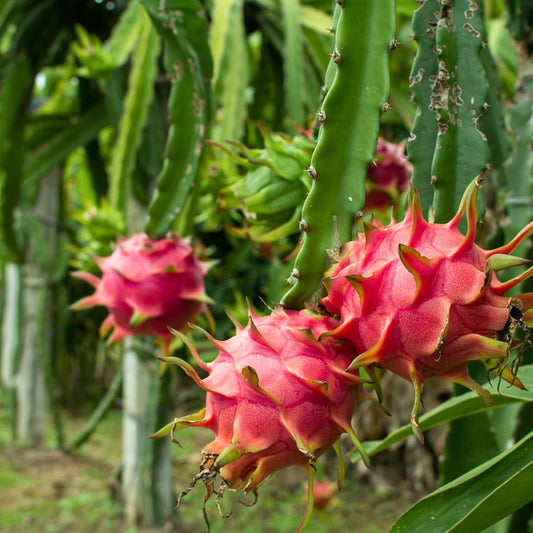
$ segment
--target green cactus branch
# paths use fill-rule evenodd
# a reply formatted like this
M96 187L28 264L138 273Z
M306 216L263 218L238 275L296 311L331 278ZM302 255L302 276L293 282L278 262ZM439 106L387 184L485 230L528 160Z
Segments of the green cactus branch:
M12 60L5 73L0 91L0 200L1 204L0 217L0 255L12 261L22 261L24 254L16 230L14 213L21 194L20 187L21 177L22 123L21 118L28 103L29 89L33 82L28 58L21 54Z
M285 88L287 100L287 109L288 117L297 124L304 126L305 119L304 98L304 75L302 58L302 32L299 17L299 0L281 0L280 4L283 17L282 16L285 44L283 51L285 56L284 60L285 78Z
M209 104L208 84L212 74L212 63L206 36L206 17L200 3L195 0L168 0L162 3L154 0L142 0L165 44L165 68L173 83L168 105L171 123L166 144L164 165L157 179L157 184L149 210L149 216L145 226L146 231L152 238L164 235L183 211L190 192L194 184L203 147L202 143L206 132Z
M410 82L417 111L407 148L408 155L413 165L412 181L419 191L422 205L425 211L433 204L435 220L443 222L451 218L459 203L462 193L474 177L485 170L489 164L494 168L500 167L509 155L509 143L504 127L499 83L495 65L488 49L482 3L465 0L424 0L414 14L412 25L418 48L411 72Z
M394 36L395 0L373 1L340 0L336 6L338 21L335 31L335 45L328 74L328 80L333 69L334 76L318 115L321 125L317 142L308 171L313 179L312 188L304 204L300 226L302 230L302 242L290 279L293 285L281 301L286 308L302 308L320 288L320 282L328 261L328 252L337 250L340 245L351 239L354 219L363 207L366 172L375 152L381 110L387 99L389 90L388 53Z
M132 66L128 82L128 90L125 97L124 108L118 127L117 137L112 155L109 171L110 178L109 193L110 202L119 212L125 212L128 198L131 187L131 178L135 165L137 151L141 142L143 130L147 122L148 112L153 96L153 83L157 73L157 59L159 52L159 39L145 11L141 10L142 23L138 29L138 45L132 55Z
M488 81L481 58L482 47L487 46L483 18L482 5L468 0L440 0L441 7L436 32L436 51L439 67L436 80L433 86L431 107L437 117L438 125L438 133L431 173L431 180L435 188L434 205L436 222L443 222L452 218L463 192L471 181L486 168L489 162L489 148L486 135L480 128L479 122L487 104Z
M435 115L429 106L432 94L432 80L436 78L438 70L438 61L435 52L435 36L437 25L437 15L440 9L438 0L425 0L414 13L412 21L412 27L418 47L416 56L413 61L409 80L414 102L418 105L411 134L407 143L407 153L413 166L411 181L418 190L422 207L426 211L432 203L433 191L430 180L431 172L431 167L438 129Z

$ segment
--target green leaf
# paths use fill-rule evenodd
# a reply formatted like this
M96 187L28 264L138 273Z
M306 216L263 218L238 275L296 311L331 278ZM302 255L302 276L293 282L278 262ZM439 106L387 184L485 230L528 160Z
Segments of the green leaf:
M107 123L107 115L105 107L103 103L98 103L79 118L73 121L72 125L59 133L47 142L45 146L39 149L37 153L31 157L25 170L25 184L31 188L35 187L40 177L44 175L67 158L75 149L86 144L87 142L96 137L99 132Z
M299 19L302 26L320 34L328 36L330 35L329 27L330 29L332 23L331 16L318 9L308 5L300 5L299 12Z
M527 390L521 390L515 387L501 386L497 383L485 386L492 394L492 405L487 405L475 392L470 392L451 398L434 409L420 417L419 423L421 430L425 431L440 424L495 408L520 402L533 402L533 365L527 365L520 368L519 376ZM411 436L412 436L412 426L408 424L392 432L384 440L364 442L364 446L370 456L374 455ZM359 460L359 453L354 453L350 456L353 461Z
M533 500L533 431L513 447L437 490L418 502L393 524L390 533L408 532L413 533L430 531L434 533L469 533L483 530Z
M138 41L138 36L143 25L146 15L142 7L138 1L134 0L129 2L116 25L114 26L110 37L106 43L108 51L114 63L117 67L125 64L129 56L136 46Z
M441 484L445 483L454 479L503 451L499 446L491 427L487 409L486 411L454 420L449 426L446 441L445 455L440 466ZM497 411L520 405L520 402L500 407ZM469 453L464 453L465 447L469 448Z
M456 478L475 467L490 459L506 449L513 435L506 432L504 428L498 426L496 413L509 416L509 409L521 408L522 403L516 403L505 406L501 406L497 409L491 409L451 421L449 425L446 440L445 454L440 465L440 484L442 485ZM484 365L471 363L469 367L469 373L473 379L481 383L486 379L487 371ZM467 390L463 387L456 385L454 389L455 395L460 395ZM500 446L499 437L505 438L504 445ZM470 453L465 454L464 449L470 449ZM512 417L509 422L513 425Z
M211 137L222 141L229 140L240 140L244 131L247 103L246 92L249 84L250 70L246 37L242 0L217 0L212 15L209 41L213 52L215 97L217 105L222 111L217 116L217 122L213 129Z
M511 98L514 94L518 71L518 59L512 38L506 25L505 21L502 17L501 19L491 20L487 21L489 37L488 41L490 50L497 62L499 74L502 86L506 94Z
M506 188L505 206L509 217L509 222L504 228L505 239L509 240L533 219L531 196L531 182L533 178L533 158L530 145L533 141L533 104L529 101L525 100L508 109L508 120L513 132L514 142L513 153L504 166L507 183L499 183ZM516 254L527 254L527 245L523 244L517 251Z

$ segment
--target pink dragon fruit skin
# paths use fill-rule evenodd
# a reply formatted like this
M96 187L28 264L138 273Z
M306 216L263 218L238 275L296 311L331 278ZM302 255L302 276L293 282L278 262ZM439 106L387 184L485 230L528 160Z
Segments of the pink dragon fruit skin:
M108 257L94 259L102 272L101 278L86 272L74 272L73 275L92 284L96 290L94 294L78 301L70 307L77 310L99 305L107 307L109 314L102 324L100 331L103 337L111 331L110 342L117 342L126 336L140 334L153 335L161 339L166 352L173 335L168 328L182 330L202 312L206 310L207 297L205 293L204 282L207 266L195 257L189 242L170 232L166 237L159 240L152 240L145 234L140 234L118 241L115 251Z
M375 161L368 167L367 174L365 201L364 211L371 212L376 210L381 211L398 204L401 194L409 188L412 165L408 162L404 152L404 146L386 141L380 137L377 142Z
M210 495L213 491L214 479L220 474L222 484L218 496L225 487L255 493L260 484L274 472L292 465L300 465L313 473L315 459L337 442L342 433L348 433L357 447L362 450L349 423L355 404L364 395L357 372L345 372L355 354L348 343L334 339L317 340L320 335L337 326L335 320L305 311L283 311L279 309L261 318L251 312L248 325L244 328L238 325L236 335L225 341L211 340L220 351L213 363L205 364L184 336L196 362L209 375L201 380L190 365L176 358L161 358L162 361L178 364L206 391L206 407L197 413L177 419L153 436L159 437L185 427L204 427L213 431L215 439L203 448L201 470L185 494L199 481L203 481ZM312 497L311 501L304 523L312 509Z
M495 271L528 262L509 254L533 232L533 222L524 228L510 243L495 250L485 250L474 243L477 217L476 204L480 182L476 181L466 191L457 215L448 224L435 224L424 221L416 191L411 194L408 208L404 221L383 226L379 223L366 224L364 234L341 248L339 260L325 277L327 297L322 301L329 312L340 317L341 325L328 335L351 341L359 354L348 368L377 365L387 369L412 382L415 389L415 401L412 414L413 429L423 439L416 420L424 379L432 377L445 378L466 385L490 402L490 395L469 377L467 363L472 360L502 361L510 355L512 339L507 339L504 331L509 323L511 310L518 310L520 328L526 328L526 322L531 322L532 294L505 296L508 290L533 274L532 268L510 281L500 282ZM501 378L520 386L520 381L503 365L495 365ZM466 214L468 229L465 236L458 229L462 214Z

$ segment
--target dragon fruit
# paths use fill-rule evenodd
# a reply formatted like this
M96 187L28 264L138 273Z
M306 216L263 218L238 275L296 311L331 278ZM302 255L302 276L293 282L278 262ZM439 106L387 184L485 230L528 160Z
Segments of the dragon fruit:
M321 480L317 480L314 482L313 491L314 508L320 510L325 510L329 506L333 499L335 494L334 485L332 482L326 479Z
M96 288L95 293L80 300L70 307L76 310L85 309L98 305L107 307L109 313L99 329L103 337L110 333L110 342L116 342L129 335L145 334L155 336L162 341L165 353L168 353L169 344L174 337L169 329L182 330L202 312L206 310L207 297L204 288L204 279L208 266L196 258L188 241L170 232L166 237L159 240L152 240L145 234L139 234L127 239L119 240L116 250L108 257L94 259L102 272L101 278L87 272L74 272L73 276L85 280Z
M375 158L373 163L369 166L367 172L366 189L364 211L368 212L384 210L392 206L397 206L402 193L408 189L409 185L412 168L404 153L404 146L386 141L382 138L378 138Z
M493 250L484 250L474 242L477 218L476 204L480 181L475 181L467 188L456 216L447 224L429 223L423 218L417 192L411 192L407 214L402 222L383 225L377 222L365 223L363 235L341 247L338 261L324 279L328 296L322 301L329 312L340 317L341 325L327 335L353 342L358 355L347 369L379 366L389 370L412 382L415 390L415 400L410 418L416 435L423 440L417 421L417 416L424 379L432 377L446 378L470 387L490 403L490 394L468 375L467 363L472 360L482 360L492 367L500 377L521 387L510 362L516 355L511 354L512 350L520 350L527 338L527 323L532 319L533 294L505 296L508 291L533 274L532 267L509 281L501 282L494 272L510 267L524 265L527 261L509 254L533 232L533 222L524 228L509 244ZM459 226L464 213L468 224L466 235L460 233ZM514 341L512 333L521 331L523 339Z
M160 437L186 427L204 427L213 431L216 437L203 449L200 470L187 490L180 495L180 499L200 481L206 485L207 499L215 491L217 503L227 487L257 494L257 488L271 473L292 465L299 465L309 470L311 488L315 460L334 444L338 452L337 442L343 433L348 433L363 455L364 451L349 424L356 401L368 394L361 387L362 381L357 372L345 371L355 355L350 344L336 339L317 340L319 336L337 325L335 320L305 311L283 311L279 309L262 318L251 311L247 327L238 326L235 336L225 341L210 339L219 350L219 355L211 364L204 363L186 337L182 335L197 364L209 375L202 380L191 365L176 357L160 358L165 362L180 365L206 392L206 407L197 413L176 419L153 436ZM304 523L312 511L311 495ZM215 482L220 475L220 486L215 489ZM338 483L342 480L342 460Z

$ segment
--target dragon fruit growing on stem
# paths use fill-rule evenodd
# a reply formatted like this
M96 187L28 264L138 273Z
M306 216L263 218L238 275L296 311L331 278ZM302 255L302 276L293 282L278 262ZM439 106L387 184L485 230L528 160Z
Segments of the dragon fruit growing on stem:
M405 156L403 144L396 144L379 137L377 141L377 145L375 158L368 168L367 173L364 212L371 212L374 210L382 211L390 207L394 207L398 206L402 193L408 189L410 182L412 167Z
M468 375L468 361L482 360L503 379L520 387L521 383L515 375L513 350L520 350L528 338L527 324L532 322L533 293L505 296L508 291L533 274L533 267L507 282L500 282L495 271L525 264L527 261L509 254L533 232L533 222L524 228L509 244L493 250L484 250L474 242L477 218L476 202L481 180L476 180L467 188L456 216L446 224L429 223L424 220L416 191L411 192L407 214L402 222L385 225L376 222L364 224L364 234L341 247L338 262L324 278L328 296L322 301L329 312L340 317L341 325L333 331L325 334L353 342L358 355L347 369L378 366L385 368L412 382L416 395L410 419L416 435L424 440L416 419L424 380L431 377L445 378L469 387L490 403L490 395ZM464 213L468 226L465 236L460 232L459 225ZM523 339L514 341L512 332L521 331Z
M242 490L257 495L257 488L272 473L292 465L308 468L310 488L313 482L314 464L317 458L333 445L339 453L338 441L342 433L347 433L366 460L365 452L355 435L350 422L355 403L360 399L371 396L361 386L363 382L357 371L345 371L355 355L349 343L331 338L318 340L319 336L337 325L336 320L306 311L285 311L278 309L267 316L257 316L251 310L247 327L236 324L237 333L227 341L210 340L220 351L213 363L205 364L185 336L181 336L188 346L197 365L209 374L202 380L191 365L175 357L160 357L163 362L178 364L206 393L206 407L197 413L175 419L152 437L160 437L170 433L173 439L175 431L187 427L203 427L214 431L215 439L203 449L200 470L187 490L181 493L180 498L191 490L197 482L203 482L207 491L206 501L215 492L217 507L225 489ZM312 493L310 489L306 515L300 527L305 527L313 508ZM343 476L343 463L340 457L338 477L339 487ZM214 486L220 476L219 487Z
M107 307L109 314L101 326L100 331L103 337L111 332L110 342L117 342L126 336L139 334L152 335L162 340L165 355L174 336L168 328L182 330L201 313L206 311L206 304L209 300L205 293L204 278L209 266L196 258L189 242L170 232L166 237L158 240L152 240L145 234L139 234L119 241L115 250L110 256L94 259L102 272L101 278L87 272L74 272L73 276L85 280L96 288L95 293L76 302L70 307L76 310L85 309L98 305Z

